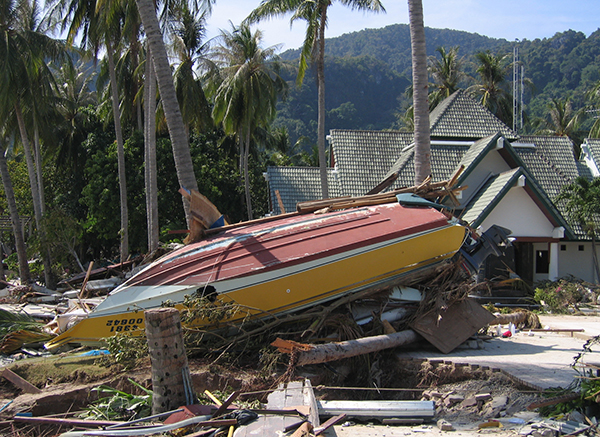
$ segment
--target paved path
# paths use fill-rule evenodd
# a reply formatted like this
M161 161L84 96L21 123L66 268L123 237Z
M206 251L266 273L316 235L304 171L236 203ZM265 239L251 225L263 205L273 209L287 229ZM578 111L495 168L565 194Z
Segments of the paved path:
M542 316L541 321L544 326L562 329L569 328L578 329L583 328L584 332L572 337L567 333L539 332L519 332L511 338L495 338L483 342L481 349L475 349L462 346L447 354L443 354L432 348L401 352L397 355L404 358L411 357L420 359L441 360L498 368L534 386L544 388L569 386L578 374L571 366L575 357L582 351L587 339L600 334L600 316ZM600 344L592 348L593 352L585 355L584 362L600 365Z

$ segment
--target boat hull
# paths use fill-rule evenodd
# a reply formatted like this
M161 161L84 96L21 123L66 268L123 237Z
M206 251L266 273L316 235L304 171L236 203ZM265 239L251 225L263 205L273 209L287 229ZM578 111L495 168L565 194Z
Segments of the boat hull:
M298 311L352 293L375 288L383 288L397 282L406 274L431 266L451 257L460 249L465 237L465 228L449 220L438 211L428 208L406 208L399 205L385 205L318 217L305 217L261 229L251 227L190 247L159 260L116 290L84 320L46 345L50 348L69 342L93 344L118 332L140 333L144 328L143 310L160 306L167 300L180 304L186 296L209 289L215 291L216 303L234 303L239 309L238 314L225 322L238 323L246 319L278 315ZM210 325L206 320L196 320L196 326Z

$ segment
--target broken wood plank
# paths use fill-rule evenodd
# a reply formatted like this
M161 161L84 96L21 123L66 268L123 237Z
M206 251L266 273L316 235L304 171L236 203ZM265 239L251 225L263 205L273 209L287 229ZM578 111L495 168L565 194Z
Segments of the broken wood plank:
M300 427L290 436L293 437L309 437L313 428L312 424L309 422L305 422L300 425Z
M328 362L370 353L411 343L418 340L419 336L413 330L407 330L390 334L362 338L340 342L314 345L308 350L300 350L296 351L297 355L296 365L300 366L304 365Z
M347 415L343 412L342 414L332 417L329 419L322 425L317 429L314 430L314 435L317 436L321 434L331 427L345 419Z
M14 416L12 420L19 422L24 422L34 424L48 424L63 425L86 428L95 428L106 427L116 425L122 425L127 423L122 421L111 421L95 420L73 419L62 418L42 417Z
M533 403L527 406L527 410L531 411L539 408L554 405L561 403L572 401L580 398L580 393L570 393L568 394Z
M41 393L41 390L23 378L13 372L7 368L3 368L1 375L22 390L27 393L34 394Z
M213 415L213 417L218 417L224 413L227 409L239 396L241 392L239 391L235 391L220 405Z

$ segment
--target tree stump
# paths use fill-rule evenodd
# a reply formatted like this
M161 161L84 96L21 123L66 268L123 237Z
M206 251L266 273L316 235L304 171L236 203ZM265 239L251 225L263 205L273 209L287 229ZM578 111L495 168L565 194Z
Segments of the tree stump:
M174 308L160 308L145 311L145 327L151 362L153 393L153 400L152 413L156 414L173 410L181 406L193 404L196 398L192 388L191 379L183 338L179 311Z

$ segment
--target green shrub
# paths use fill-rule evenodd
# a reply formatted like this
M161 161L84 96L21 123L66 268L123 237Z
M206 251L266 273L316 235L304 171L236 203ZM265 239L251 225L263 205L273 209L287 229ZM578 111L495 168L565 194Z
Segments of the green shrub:
M574 311L579 311L578 304L584 301L587 290L583 285L578 283L561 279L554 282L548 281L541 284L535 289L534 300L542 305L546 311L558 314L565 314Z

